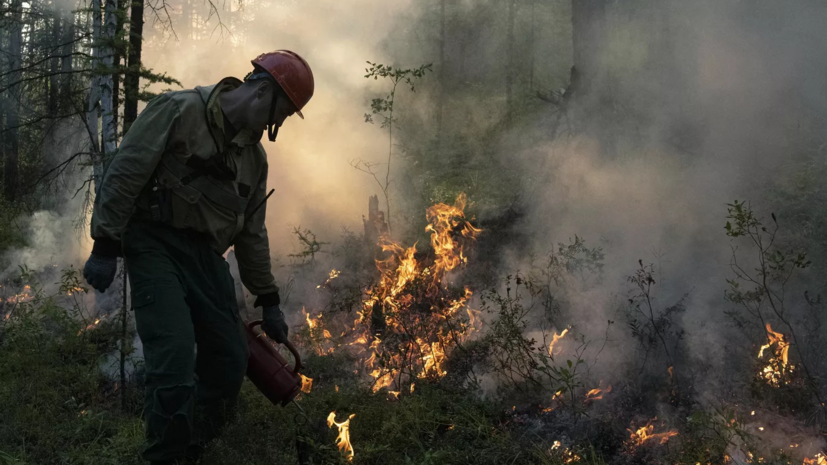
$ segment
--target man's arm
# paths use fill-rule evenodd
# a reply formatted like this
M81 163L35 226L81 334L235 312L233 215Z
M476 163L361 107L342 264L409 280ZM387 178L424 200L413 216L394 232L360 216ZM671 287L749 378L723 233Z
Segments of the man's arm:
M243 283L252 294L258 296L254 305L266 307L280 304L278 290L271 272L269 240L264 222L266 215L266 203L256 211L251 212L266 198L267 165L265 164L260 177L247 206L247 214L244 225L241 231L236 237L234 243L240 276Z
M91 227L91 235L95 242L92 253L99 256L112 257L120 255L120 237L133 211L136 199L152 175L165 149L169 136L174 130L180 115L179 105L168 94L164 94L152 100L134 122L108 166L95 203Z

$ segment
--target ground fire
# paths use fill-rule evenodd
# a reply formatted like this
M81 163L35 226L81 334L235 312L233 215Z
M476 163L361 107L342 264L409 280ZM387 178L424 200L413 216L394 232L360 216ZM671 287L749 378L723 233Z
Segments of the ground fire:
M346 421L340 423L335 421L336 415L335 411L330 413L327 419L328 428L335 426L338 428L338 435L336 439L336 444L340 452L344 453L349 462L353 459L355 452L350 441L350 420L354 418L356 414L351 414Z
M657 417L649 421L646 425L636 429L628 429L630 434L629 441L629 446L633 448L640 446L652 440L661 444L665 444L669 439L678 435L677 430L672 430L660 433L654 433L654 427L653 422L657 421Z

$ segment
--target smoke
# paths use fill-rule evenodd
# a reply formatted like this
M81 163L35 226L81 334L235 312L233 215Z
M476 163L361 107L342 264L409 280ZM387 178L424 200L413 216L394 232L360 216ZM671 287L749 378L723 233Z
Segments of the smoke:
M525 228L532 239L528 251L505 251L509 269L527 269L527 255L542 255L576 234L606 251L605 277L599 289L571 306L571 323L589 339L602 342L607 320L616 320L633 286L626 280L638 267L638 260L655 265L655 308L663 310L687 295L686 311L675 324L684 331L683 344L693 374L704 373L692 381L701 398L714 399L724 393L742 390L749 381L750 360L756 356L749 341L724 313L735 306L724 300L734 244L724 233L727 204L736 199L749 200L766 222L778 200L773 196L795 159L818 148L824 139L823 131L813 129L827 114L823 93L815 81L827 68L824 52L824 31L818 24L827 17L827 7L810 2L788 3L700 2L659 2L641 15L635 14L643 3L607 5L605 35L598 44L600 75L588 93L576 94L563 117L553 109L531 128L521 127L510 132L500 141L502 162L516 168L531 186L521 201L527 212L515 229ZM626 367L637 354L627 328L621 323L610 330L608 347L601 361L604 376L623 377L618 367ZM561 130L538 143L538 133L549 132L558 118L566 118ZM793 308L795 322L801 324L801 308ZM784 227L784 211L778 215Z
M3 267L0 271L0 281L5 282L19 273L22 266L35 273L43 273L42 280L44 285L51 286L51 281L62 269L82 263L91 248L91 241L88 237L88 230L84 225L87 202L83 181L88 178L88 170L79 162L64 164L63 162L86 150L86 137L82 125L75 122L63 121L52 126L43 139L42 156L47 169L56 168L40 180L38 193L42 196L41 210L29 215L22 215L14 221L10 227L27 240L27 246L7 250L2 257ZM33 180L25 180L28 188Z

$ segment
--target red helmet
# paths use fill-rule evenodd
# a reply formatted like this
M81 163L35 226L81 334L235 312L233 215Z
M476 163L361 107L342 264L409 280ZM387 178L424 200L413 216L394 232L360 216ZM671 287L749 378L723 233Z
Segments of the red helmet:
M314 92L314 79L308 63L296 53L286 50L279 50L262 54L253 60L252 64L268 72L278 83L295 106L300 117L304 118L301 110L311 98Z

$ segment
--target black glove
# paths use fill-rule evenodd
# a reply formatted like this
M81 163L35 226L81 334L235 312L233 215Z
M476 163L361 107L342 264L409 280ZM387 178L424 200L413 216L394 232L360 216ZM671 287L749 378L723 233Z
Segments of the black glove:
M117 270L117 259L114 257L108 257L99 255L92 253L84 266L83 272L83 276L90 285L98 291L103 292L112 284Z
M263 322L261 326L267 336L281 344L287 342L289 329L285 321L284 316L278 304L274 305L266 306L262 308L263 318Z

